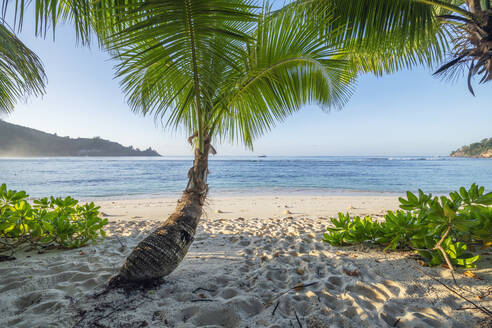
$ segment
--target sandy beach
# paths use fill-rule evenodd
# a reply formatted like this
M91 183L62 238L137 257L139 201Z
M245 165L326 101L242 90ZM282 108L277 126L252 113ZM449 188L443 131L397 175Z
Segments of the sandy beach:
M338 212L348 212L358 215L380 215L388 209L397 209L399 204L397 196L377 196L373 195L363 196L305 196L297 195L291 196L249 195L247 196L221 196L208 198L204 207L205 213L203 218L216 219L236 218L241 217L248 219L253 218L280 218L288 216L299 218L307 218L330 217L336 216ZM101 210L108 218L123 220L160 219L165 218L173 212L178 196L177 197L118 200L112 200L96 201L97 206L101 206Z
M340 211L358 215L369 215L378 218L388 209L397 209L398 197L381 195L353 196L295 196L210 197L194 242L185 260L160 286L133 292L115 291L94 297L117 270L133 247L173 211L177 198L165 198L98 201L102 212L110 221L107 238L100 243L74 250L50 250L40 254L34 250L17 251L16 261L0 262L0 327L295 327L490 327L491 320L435 281L418 271L417 267L457 290L464 296L490 309L492 305L490 270L479 268L476 272L483 280L466 277L460 269L455 274L456 286L450 271L441 267L429 268L419 266L411 252L383 252L381 248L368 245L345 247L332 247L320 241L330 218ZM483 263L490 261L491 254L485 253Z
M251 0L29 1L0 0L0 328L470 328L492 328L492 110L492 0L315 0L257 1Z

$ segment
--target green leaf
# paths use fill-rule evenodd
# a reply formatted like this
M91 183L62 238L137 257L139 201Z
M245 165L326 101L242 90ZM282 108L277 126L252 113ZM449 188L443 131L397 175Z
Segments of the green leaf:
M490 194L483 195L483 188L473 184L469 192L460 188L461 192L465 197L477 197L473 200L468 198L466 206L462 204L462 196L457 192L450 192L450 198L427 195L419 190L418 204L414 204L416 196L408 194L408 200L400 199L400 207L406 210L388 211L384 217L385 221L379 224L367 216L363 219L339 213L338 219L331 219L336 227L327 229L333 232L324 238L337 245L352 244L371 241L385 246L384 250L410 247L419 249L418 252L429 265L438 265L446 261L440 251L433 249L452 223L448 236L441 245L454 265L471 268L475 266L480 257L468 251L469 245L483 244L484 248L492 245L492 207L476 203L480 201L486 202Z
M11 238L18 244L30 242L33 243L52 244L63 247L78 247L86 244L90 241L95 242L99 236L104 237L106 234L102 228L108 223L108 220L99 218L98 208L93 205L83 206L77 205L78 201L70 197L64 199L51 197L38 200L34 202L34 207L24 200L27 193L8 190L4 186L0 190L12 206L4 207L0 214L0 236ZM78 210L83 208L87 209L82 211ZM2 246L0 243L0 251Z
M414 194L409 191L407 191L407 195L408 201L412 204L417 205L418 203L418 199Z
M456 261L457 264L466 268L474 268L476 267L476 263L475 262L479 261L481 258L480 254L475 256L468 257L462 258L457 258Z
M4 228L2 233L7 233L14 230L16 227L16 225L15 224L11 224L9 225L5 228Z
M447 205L447 204L443 206L444 211L444 215L451 221L456 217L456 212L453 210Z
M492 205L492 192L483 195L476 199L475 203L477 204L488 205Z
M469 197L468 193L464 187L462 187L459 189L460 195L461 195L463 199L468 199Z
M52 225L53 224L51 224L48 222L43 222L42 224L44 229L48 231L48 232L52 232L54 229Z

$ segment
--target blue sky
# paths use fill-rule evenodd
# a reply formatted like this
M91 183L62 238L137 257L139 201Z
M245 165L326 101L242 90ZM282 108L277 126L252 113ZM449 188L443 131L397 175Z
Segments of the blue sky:
M398 73L380 78L361 76L352 99L341 111L323 112L315 106L308 105L255 143L254 153L239 145L215 145L220 155L252 155L256 154L316 156L327 155L445 155L460 146L492 136L492 83L482 86L475 85L476 98L469 94L464 78L454 83L444 82L431 76L432 70L423 68ZM31 99L18 105L14 113L2 118L9 122L38 129L63 136L80 137L90 137L97 136L141 148L152 147L165 156L192 155L192 149L185 141L187 136L180 132L165 131L152 117L145 117L131 112L119 87L118 81L113 79L113 62L95 46L90 49L76 45L74 33L70 26L61 26L57 31L55 42L50 36L45 39L35 38L33 24L26 23L20 38L39 55L45 65L48 77L48 88L45 96Z

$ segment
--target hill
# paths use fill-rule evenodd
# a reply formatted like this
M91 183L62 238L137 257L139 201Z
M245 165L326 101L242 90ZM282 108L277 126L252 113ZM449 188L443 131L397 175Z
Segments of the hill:
M486 158L492 158L492 138L485 138L479 142L473 143L469 145L462 147L455 151L451 152L450 156L455 157L463 157Z
M97 137L91 138L80 138L60 137L55 134L50 134L37 130L13 124L0 120L0 157L43 157L66 156L160 156L157 152L149 148L143 151L131 147L125 147L121 144Z

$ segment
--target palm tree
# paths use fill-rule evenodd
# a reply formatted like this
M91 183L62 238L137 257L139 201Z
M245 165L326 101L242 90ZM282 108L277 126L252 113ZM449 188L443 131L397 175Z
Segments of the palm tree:
M0 112L9 113L14 109L16 103L21 99L30 96L36 96L45 93L46 75L42 63L35 53L23 44L4 21L0 25Z
M185 129L190 135L189 141L195 146L195 161L188 174L188 184L173 214L158 228L136 246L110 285L114 286L155 280L172 272L182 260L192 242L202 211L203 203L207 194L208 154L215 151L210 143L226 139L252 147L253 141L307 103L316 103L325 109L340 108L349 98L358 72L380 73L420 64L430 64L443 58L445 43L435 37L440 33L431 8L420 4L407 8L412 15L416 12L426 14L418 23L401 22L386 30L381 27L357 36L350 25L339 18L352 19L343 11L337 13L337 6L317 5L309 1L288 5L280 10L271 12L268 5L258 8L251 5L251 1L228 0L128 1L119 6L113 1L100 0L93 10L96 30L104 45L118 61L117 73L132 109L166 121L168 126ZM413 43L401 42L402 34L413 27ZM376 44L374 35L385 36L388 41Z
M335 43L335 33L326 38L320 38L314 22L307 20L293 10L272 14L268 7L256 8L246 1L200 0L186 1L147 1L130 6L115 7L111 1L100 1L99 7L94 9L97 30L106 47L119 62L116 71L132 109L165 120L168 126L185 129L190 135L189 141L194 145L194 163L188 174L188 183L174 213L158 228L135 247L111 285L116 285L155 280L172 272L182 260L193 240L208 190L208 157L210 152L216 152L211 144L225 139L252 147L253 141L306 103L316 103L325 108L340 107L349 97L354 76L348 61L338 58L341 54Z
M355 77L354 71L337 44L340 35L337 31L320 38L315 22L291 10L271 14L268 6L256 7L250 1L236 0L152 0L140 1L100 0L42 1L36 1L37 33L45 35L49 22L53 25L61 18L74 21L79 40L89 44L90 30L97 32L101 46L108 50L119 63L116 67L116 74L133 110L165 120L168 126L185 129L190 135L189 142L194 145L195 160L188 174L188 183L174 213L158 228L136 246L117 275L112 281L112 285L139 283L160 278L172 272L182 260L193 240L208 190L208 155L215 151L210 143L227 139L252 147L253 141L306 103L316 103L325 109L340 107L348 100ZM15 2L15 10L22 13L25 8L24 2Z
M182 128L189 133L195 156L193 165L188 174L188 183L174 213L159 227L135 247L118 274L111 282L110 286L129 285L158 279L173 271L181 262L193 240L208 190L208 156L215 151L211 143L227 140L251 147L256 139L307 103L316 103L324 109L339 108L348 100L358 73L365 72L380 74L419 64L431 65L441 60L447 48L447 32L437 20L435 1L403 0L302 0L290 3L280 10L272 12L268 6L254 6L255 2L248 0L36 0L35 4L39 33L46 33L47 24L55 25L59 18L75 22L77 36L83 43L89 43L92 30L96 32L101 46L109 51L117 61L116 72L132 110L164 120L170 128ZM16 3L16 8L24 9L24 1Z

